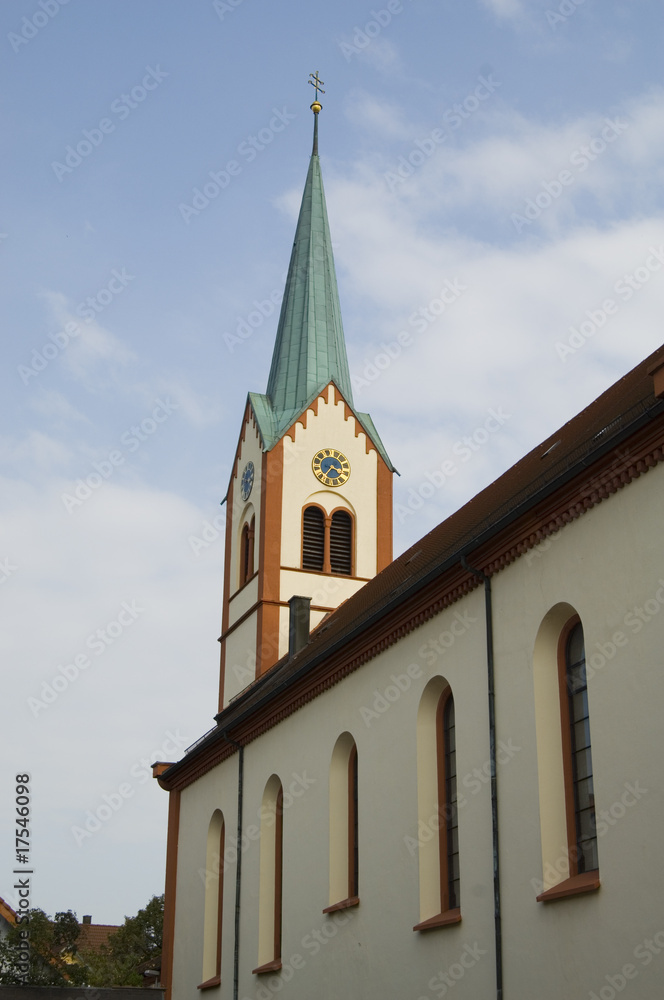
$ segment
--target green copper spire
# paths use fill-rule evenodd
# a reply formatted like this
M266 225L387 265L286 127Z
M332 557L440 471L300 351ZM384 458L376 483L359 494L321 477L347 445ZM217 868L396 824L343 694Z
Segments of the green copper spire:
M317 99L312 106L314 113L314 143L298 220L278 326L267 391L276 423L277 433L285 430L317 393L333 380L348 403L353 406L352 393L321 171L317 148L318 116L321 106Z

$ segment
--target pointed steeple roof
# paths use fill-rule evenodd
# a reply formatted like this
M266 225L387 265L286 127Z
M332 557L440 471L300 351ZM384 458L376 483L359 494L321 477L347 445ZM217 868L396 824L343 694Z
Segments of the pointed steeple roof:
M317 393L331 381L335 383L348 403L353 406L352 392L325 199L317 143L319 103L312 105L314 112L314 142L293 245L266 394L269 398L276 423L277 434L286 429Z
M318 115L322 107L318 101L318 85L315 102L310 106L315 115L313 147L293 245L266 394L250 392L248 398L262 441L263 450L269 451L330 382L334 382L365 432L391 471L395 471L369 414L355 411L341 315L323 185L318 154Z

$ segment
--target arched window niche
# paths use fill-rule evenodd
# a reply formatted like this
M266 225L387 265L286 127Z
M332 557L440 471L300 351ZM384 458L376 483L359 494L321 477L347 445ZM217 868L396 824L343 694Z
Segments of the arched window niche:
M454 700L450 685L444 677L439 676L431 679L423 691L417 713L417 757L418 831L430 831L432 836L418 836L419 883L420 887L420 919L414 930L423 931L460 922L461 918L456 767L455 716Z
M263 796L261 810L259 890L258 966L253 970L254 974L278 971L281 967L282 895L283 839L283 791L281 781L274 773L266 784Z
M537 900L544 902L598 889L599 882L591 740L591 725L586 677L583 627L576 609L565 601L552 608L543 619L535 639L533 667L542 860L542 877L530 880L537 891Z
M359 837L358 814L358 759L356 743L350 733L344 732L336 741L331 758L329 781L329 807L330 811L329 828L329 906L322 912L326 913L357 905L359 901Z
M198 989L206 989L220 984L221 972L221 947L223 896L223 869L225 826L223 815L220 810L215 810L209 823L206 847L203 953L202 981Z
M239 553L239 587L243 587L254 574L254 562L255 517L250 508L244 515L240 534Z

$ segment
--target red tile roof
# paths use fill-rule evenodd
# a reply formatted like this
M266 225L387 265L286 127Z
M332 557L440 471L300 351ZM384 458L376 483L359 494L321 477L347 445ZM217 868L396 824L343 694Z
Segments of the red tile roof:
M119 929L119 925L88 924L84 923L80 925L80 933L77 942L77 948L79 952L88 951L98 953L102 946L106 944L111 935Z

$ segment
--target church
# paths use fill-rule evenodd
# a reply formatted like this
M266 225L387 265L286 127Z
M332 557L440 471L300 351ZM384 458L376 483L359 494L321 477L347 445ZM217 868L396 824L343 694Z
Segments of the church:
M219 704L214 727L175 762L156 762L152 772L169 796L163 979L169 1000L250 1000L332 998L411 1000L612 1000L618 994L655 1000L664 976L664 877L658 847L664 814L659 765L664 756L664 543L664 348L654 354L397 559L392 559L392 477L395 470L371 417L354 406L318 151L319 94L313 103L314 137L266 391L248 393L228 486Z

